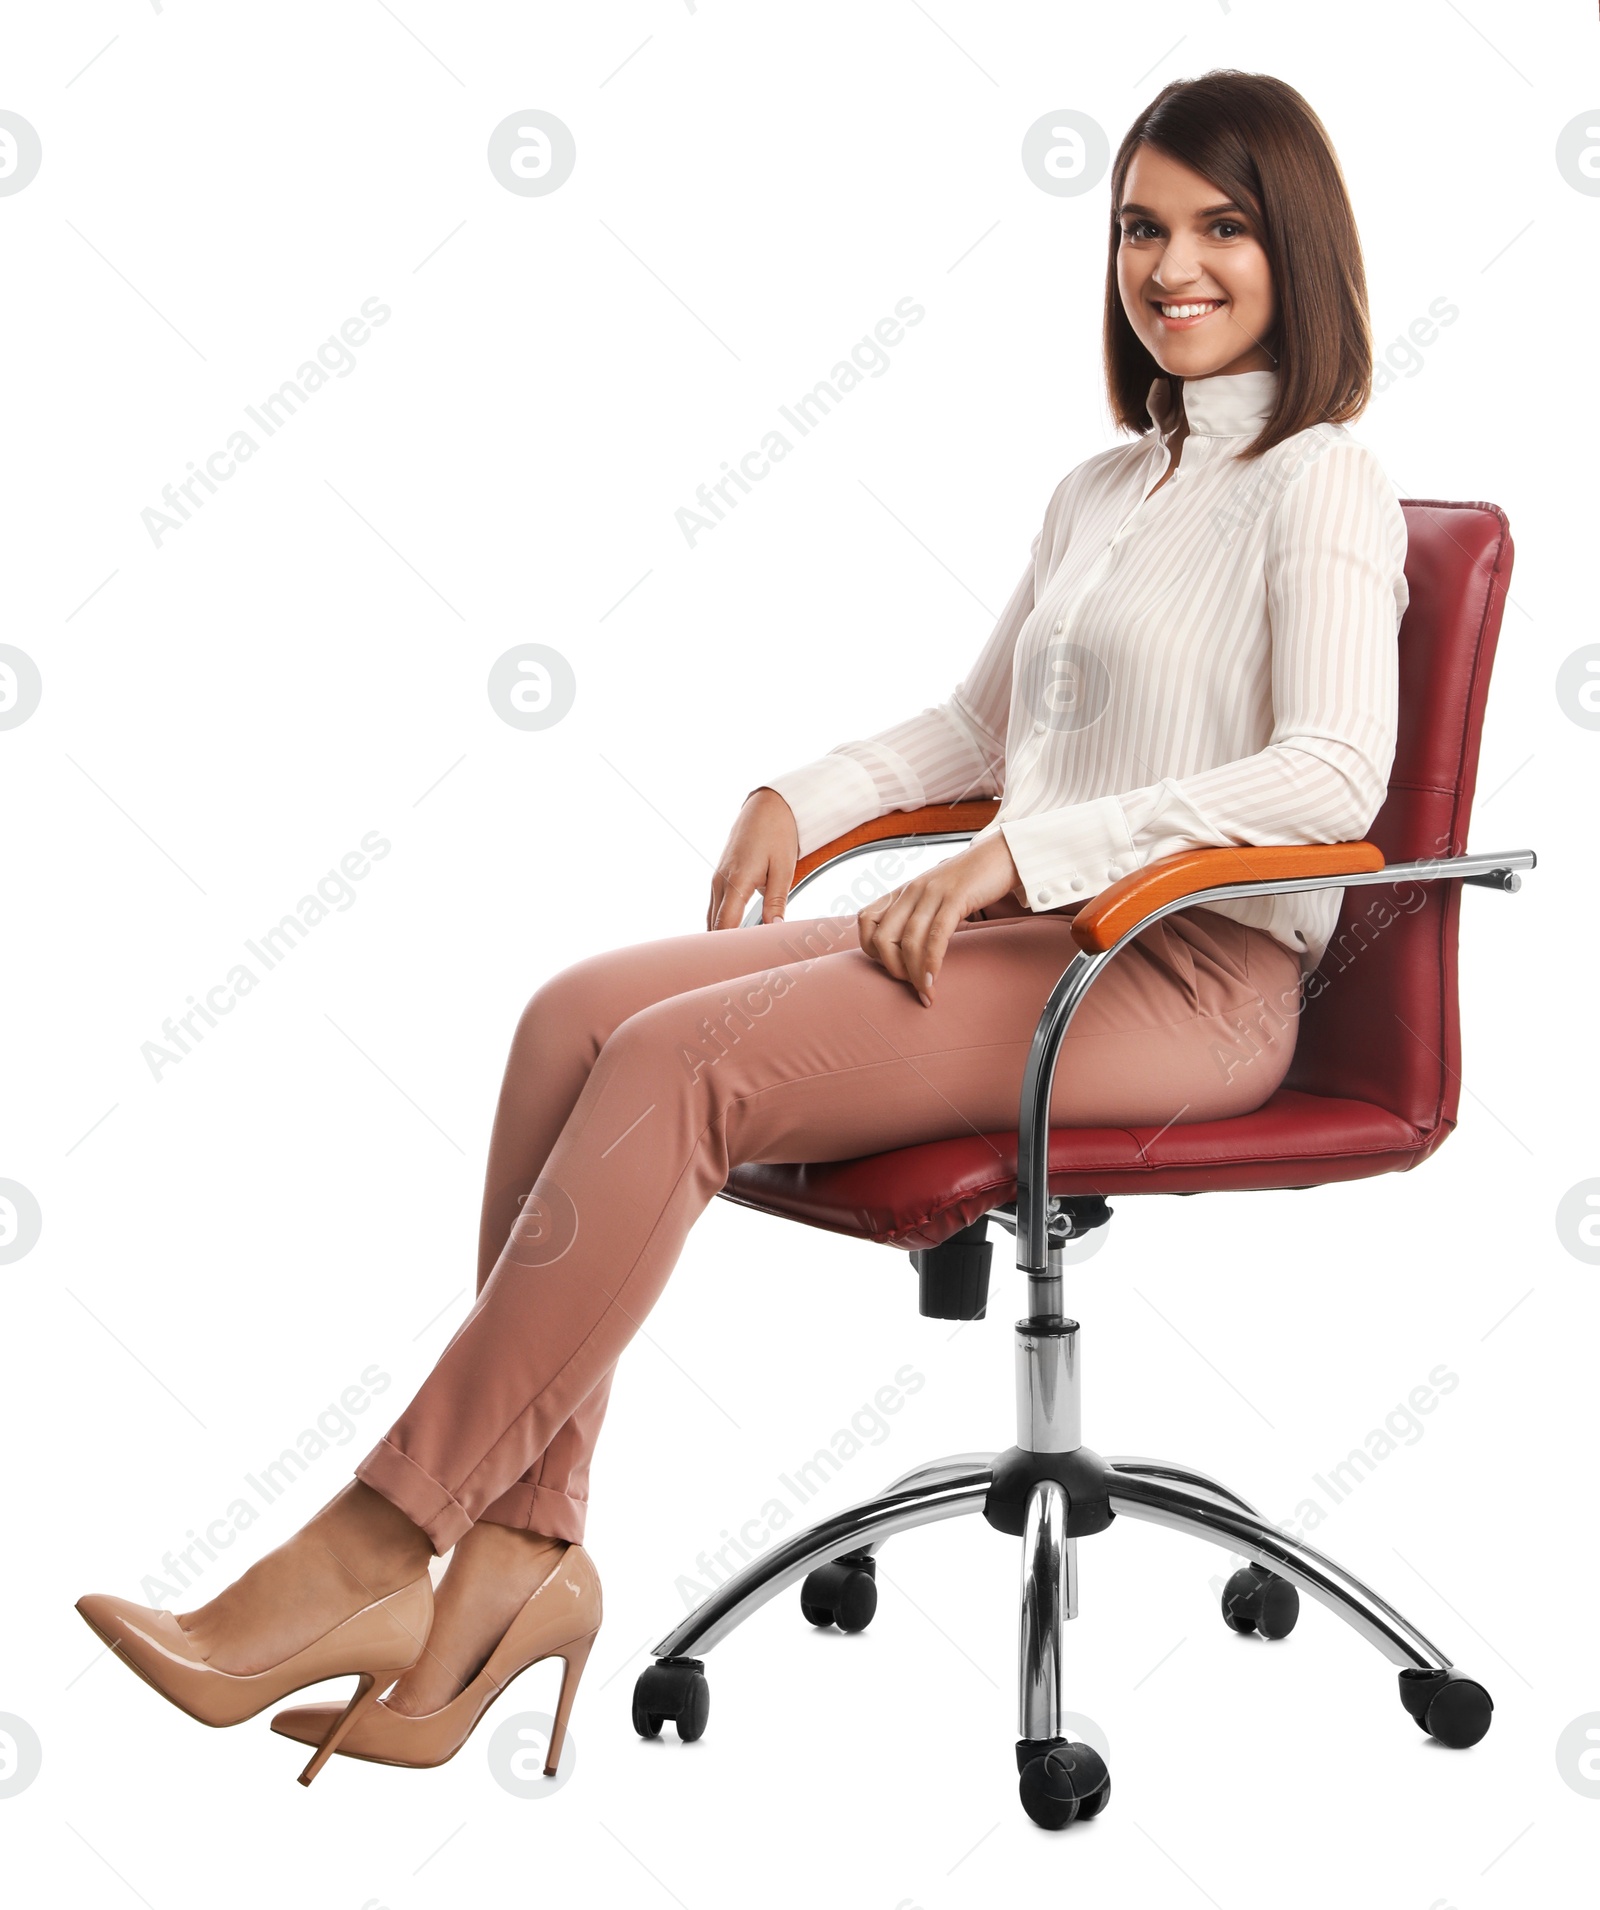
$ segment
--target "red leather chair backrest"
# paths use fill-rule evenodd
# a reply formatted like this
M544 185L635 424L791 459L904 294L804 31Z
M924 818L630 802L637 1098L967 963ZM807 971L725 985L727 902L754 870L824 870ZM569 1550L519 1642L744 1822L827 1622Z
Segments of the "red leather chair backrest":
M1406 572L1411 598L1399 632L1400 689L1397 751L1384 804L1368 834L1390 862L1434 860L1464 852L1475 786L1483 714L1514 550L1505 513L1491 504L1402 500L1409 536ZM1402 1117L1438 1144L1456 1123L1460 1063L1456 965L1461 884L1457 881L1347 889L1337 927L1317 971L1306 980L1306 1002L1286 1087L1373 1102Z

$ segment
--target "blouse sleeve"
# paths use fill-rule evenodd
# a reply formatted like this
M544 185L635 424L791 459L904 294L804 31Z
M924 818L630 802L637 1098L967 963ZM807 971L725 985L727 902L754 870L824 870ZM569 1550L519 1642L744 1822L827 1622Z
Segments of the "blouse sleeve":
M769 779L765 784L785 797L796 817L801 856L862 823L896 810L912 810L927 804L999 795L1002 785L1013 654L1022 626L1035 606L1035 564L1043 531L1034 539L1027 568L969 673L946 700L864 739L839 744L823 756Z
M1383 803L1396 743L1398 694L1398 624L1409 600L1404 570L1407 536L1403 513L1382 468L1367 448L1349 440L1330 448L1284 489L1267 530L1264 558L1274 724L1268 743L1260 752L1189 775L1163 778L1123 793L1001 822L1030 909L1086 899L1131 870L1187 847L1323 843L1359 839Z

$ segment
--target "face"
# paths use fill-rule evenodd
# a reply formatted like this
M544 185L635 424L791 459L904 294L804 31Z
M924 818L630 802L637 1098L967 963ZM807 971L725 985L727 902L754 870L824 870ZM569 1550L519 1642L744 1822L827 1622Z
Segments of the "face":
M1255 212L1230 202L1225 192L1165 153L1142 144L1129 164L1119 216L1118 284L1123 306L1133 328L1163 370L1186 379L1277 367L1262 342L1277 316L1271 274Z

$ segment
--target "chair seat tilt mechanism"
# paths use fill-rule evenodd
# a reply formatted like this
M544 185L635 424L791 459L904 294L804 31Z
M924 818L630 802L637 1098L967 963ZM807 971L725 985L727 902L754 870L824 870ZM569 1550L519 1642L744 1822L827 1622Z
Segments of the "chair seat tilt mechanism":
M1505 517L1494 505L1407 501L1409 607L1400 632L1400 734L1386 800L1365 842L1196 849L1165 858L1111 884L1071 918L1077 951L1044 1006L1025 1066L1016 1132L955 1137L853 1161L736 1167L722 1196L777 1217L910 1250L924 1316L970 1321L986 1315L992 1219L1013 1234L1028 1307L1015 1326L1016 1443L920 1465L871 1498L774 1545L722 1585L657 1644L632 1696L635 1729L653 1738L670 1719L683 1740L702 1736L710 1713L704 1655L768 1600L798 1582L802 1616L814 1626L859 1632L874 1618L876 1554L886 1540L916 1527L973 1513L1021 1543L1016 1761L1023 1809L1051 1830L1094 1818L1110 1800L1110 1775L1098 1751L1064 1736L1064 1626L1078 1611L1078 1543L1133 1518L1204 1540L1246 1561L1225 1583L1220 1616L1232 1630L1281 1640L1294 1629L1304 1593L1356 1630L1397 1668L1400 1704L1425 1734L1455 1749L1475 1745L1491 1727L1491 1695L1382 1598L1330 1558L1271 1524L1231 1488L1190 1464L1098 1453L1081 1441L1079 1324L1065 1312L1066 1244L1109 1222L1108 1196L1314 1187L1417 1166L1454 1128L1461 1075L1455 956L1462 889L1516 892L1533 852L1465 853L1484 705L1513 553ZM1052 1083L1067 1027L1097 976L1138 935L1167 914L1231 898L1342 889L1340 920L1316 971L1306 977L1293 1062L1282 1086L1249 1115L1149 1129L1049 1128ZM797 886L859 853L963 841L995 816L988 800L892 813L810 853L797 869Z

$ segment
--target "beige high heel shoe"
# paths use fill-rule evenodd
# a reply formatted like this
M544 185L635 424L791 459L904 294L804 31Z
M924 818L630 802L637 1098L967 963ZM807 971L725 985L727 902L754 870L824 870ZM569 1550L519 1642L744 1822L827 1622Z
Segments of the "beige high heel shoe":
M316 1752L298 1778L308 1785L382 1690L420 1657L432 1619L433 1592L428 1574L359 1611L278 1664L251 1675L222 1672L202 1659L173 1613L106 1594L86 1594L75 1606L88 1624L139 1677L193 1719L216 1728L240 1723L303 1687L340 1675L357 1674L357 1689L347 1704L318 1707L329 1715Z
M407 1716L377 1701L342 1733L335 1747L342 1755L407 1767L433 1767L450 1760L460 1749L489 1707L520 1673L547 1657L563 1657L565 1665L544 1771L552 1777L557 1769L576 1690L602 1620L601 1587L594 1563L580 1544L571 1543L528 1599L476 1676L444 1708L419 1716ZM338 1706L313 1704L286 1709L272 1719L272 1731L304 1743L326 1743Z

